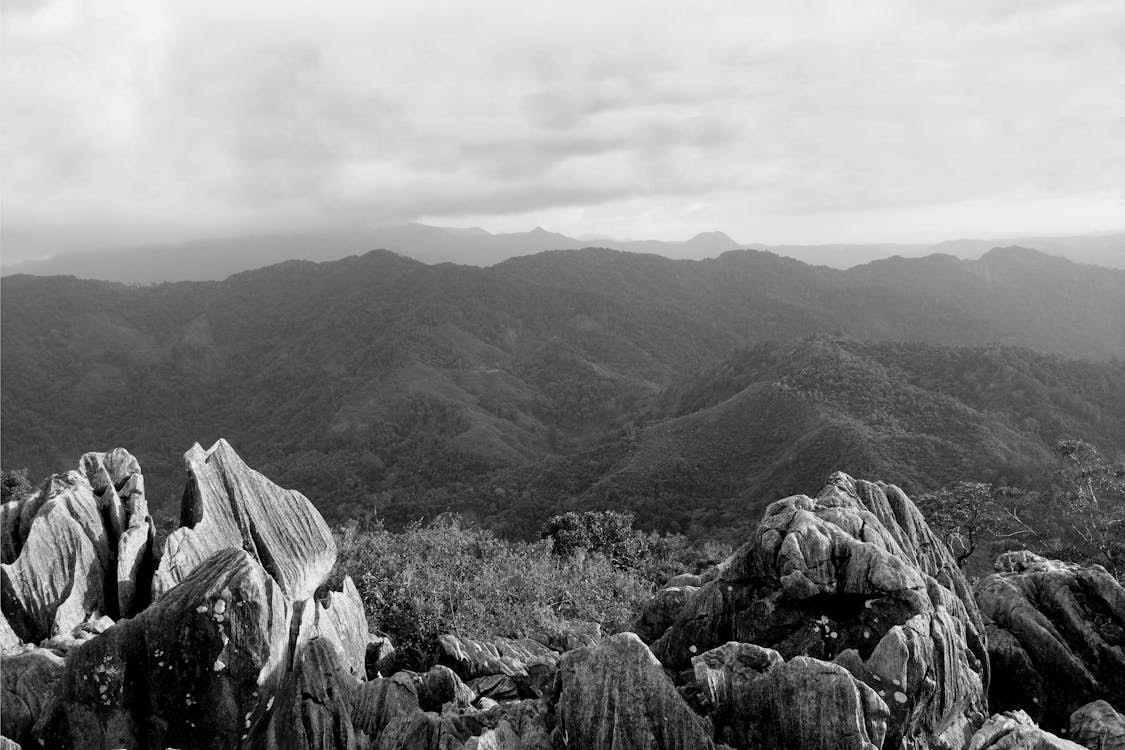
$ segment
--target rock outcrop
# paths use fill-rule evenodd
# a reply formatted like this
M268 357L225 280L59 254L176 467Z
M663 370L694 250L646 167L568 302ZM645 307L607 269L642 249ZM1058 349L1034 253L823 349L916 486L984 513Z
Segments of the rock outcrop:
M0 678L3 684L3 692L0 707L0 734L30 748L35 745L33 728L53 702L56 686L63 672L64 666L63 658L51 650L32 647L22 652L0 656Z
M1070 719L1069 738L1091 750L1125 750L1125 717L1104 700L1098 700L1081 707L1072 714Z
M911 501L895 486L858 481L836 473L815 499L804 496L788 497L769 506L753 537L720 566L715 576L693 593L672 624L653 644L652 651L669 669L683 669L693 656L732 640L775 649L785 661L802 655L841 666L878 695L889 710L884 748L960 748L986 716L985 688L989 678L983 623L964 576Z
M972 737L965 750L1086 750L1083 746L1059 737L1038 727L1032 719L1022 710L993 715Z
M597 750L638 750L652 748L712 748L711 727L688 707L664 672L659 662L634 633L622 633L607 638L597 645L568 652L559 660L558 701L555 710L557 725L554 731L555 740L563 746Z
M148 577L152 568L152 525L144 497L143 477L135 459L121 448L105 453L88 453L81 458L79 470L51 476L38 491L26 499L6 504L1 514L3 525L1 578L3 611L9 629L23 642L37 643L49 637L68 634L91 618L130 616L147 604ZM141 582L144 593L137 597L137 582Z
M977 600L988 622L989 651L995 675L990 692L990 704L994 711L1022 710L1043 727L1056 733L1068 729L1071 713L1088 703L1101 698L1118 708L1125 707L1125 589L1100 566L1081 566L1042 558L1026 551L1001 555L996 562L998 572L981 580L976 587Z
M751 644L732 642L692 658L696 681L702 688L715 724L716 738L736 748L776 748L780 750L801 750L808 748L843 750L876 750L882 747L890 714L887 704L869 687L841 666L801 655L785 663L778 652Z
M297 600L309 599L331 570L336 558L335 542L326 523L307 498L297 491L283 489L247 466L226 441L221 439L206 451L197 444L185 454L189 477L182 504L181 526L166 540L153 582L153 599L159 598L212 554L226 547L239 547L249 552L278 584L287 597Z

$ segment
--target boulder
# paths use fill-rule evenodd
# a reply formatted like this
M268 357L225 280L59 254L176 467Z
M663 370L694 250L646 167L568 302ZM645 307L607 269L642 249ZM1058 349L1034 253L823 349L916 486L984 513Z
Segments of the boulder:
M416 676L416 690L420 709L442 713L444 705L451 704L459 708L469 707L476 699L476 693L469 687L449 668L441 665L434 665L425 674Z
M2 698L0 698L0 734L28 747L38 745L32 732L34 725L43 715L52 702L56 685L63 673L64 659L48 649L31 648L22 652L0 656L0 676L3 686Z
M682 670L693 656L729 641L755 644L776 650L787 662L800 655L838 664L878 694L890 711L884 748L960 748L984 719L988 666L983 622L962 572L911 501L896 486L860 481L838 472L815 498L799 495L771 503L752 538L716 569L716 575L691 595L671 626L653 643L652 651L669 669Z
M1098 700L1081 707L1071 715L1069 737L1090 750L1125 750L1125 717L1104 700Z
M185 454L189 477L182 504L181 527L168 536L152 585L153 599L161 597L216 551L229 547L243 548L256 559L291 600L309 599L331 570L336 558L335 542L326 523L307 498L298 492L280 488L261 474L249 468L225 440L220 440L206 451L197 444Z
M1024 711L1014 711L994 715L973 735L965 750L1084 750L1083 746L1076 743L1059 737L1038 727Z
M990 689L990 704L995 711L1022 710L1047 730L1057 732L1067 730L1072 712L1099 698L1118 706L1125 706L1125 589L1100 566L1084 566L1045 559L1028 552L1002 554L995 563L998 572L980 580L976 587L977 600L989 623L989 651L996 677Z
M886 703L870 688L841 666L802 656L785 662L778 652L750 644L732 642L692 658L696 679L702 688L715 726L717 738L735 748L776 748L780 750L877 750L882 747L890 713Z
M579 747L590 750L667 748L700 749L714 747L708 723L695 714L682 699L654 656L635 634L626 632L606 638L599 645L577 649L563 655L559 662L559 695L554 709L557 723L554 732L555 741L565 747Z

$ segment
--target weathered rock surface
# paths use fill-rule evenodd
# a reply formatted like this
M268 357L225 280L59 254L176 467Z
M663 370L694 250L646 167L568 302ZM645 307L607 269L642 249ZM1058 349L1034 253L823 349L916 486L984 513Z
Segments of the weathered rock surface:
M279 690L293 659L295 632L291 632L293 607L273 580L249 554L239 549L227 549L214 554L181 583L135 618L125 620L70 652L59 692L59 703L46 731L46 739L56 747L102 749L126 747L236 748L249 727L261 720L268 698Z
M971 739L965 750L1084 750L1083 746L1057 736L1038 727L1024 711L1014 711L995 715L988 719Z
M717 738L735 748L776 748L780 750L876 750L882 747L890 713L886 703L870 688L839 665L801 656L785 662L777 652L750 644L732 642L692 658L695 675L710 705Z
M32 731L35 724L42 716L53 700L56 685L62 674L65 665L62 657L47 649L30 648L22 652L0 656L0 673L4 689L0 698L0 734L28 747L37 744Z
M362 600L351 578L345 577L341 591L327 591L303 610L307 621L302 627L305 632L324 637L326 644L336 649L339 662L354 678L366 679L366 661L369 638L368 626Z
M1125 750L1125 717L1104 700L1098 700L1081 707L1071 715L1069 738L1091 750Z
M1026 551L1001 555L996 564L998 572L981 580L976 587L977 601L988 619L989 649L995 675L990 691L990 704L994 711L1021 709L1044 728L1056 732L1068 729L1071 714L1085 704L1102 698L1119 707L1125 706L1125 589L1100 566L1085 567L1041 558Z
M453 669L464 679L468 680L491 675L527 676L529 667L538 664L544 664L553 667L558 661L558 653L536 641L529 639L512 639L500 637L487 641L449 634L440 634L439 639L439 661Z
M336 555L335 542L324 520L309 501L299 492L283 489L247 466L226 441L220 439L206 452L197 444L185 454L189 478L182 505L181 526L167 538L152 586L154 599L162 596L217 550L229 547L243 548L254 556L291 600L309 599L333 567Z
M911 501L895 486L858 481L838 472L815 499L797 495L771 504L752 538L716 569L714 577L694 592L665 633L653 643L653 652L668 667L681 670L694 655L732 640L776 649L786 661L802 655L838 663L879 695L890 710L884 748L960 748L986 716L984 690L989 677L983 623L964 576Z
M79 462L79 470L52 476L31 497L5 504L0 516L4 530L0 533L2 609L10 629L22 642L33 642L70 633L88 618L109 615L115 617L132 614L147 603L147 596L135 597L137 581L141 581L145 590L152 565L151 553L152 525L144 499L143 478L135 458L121 448L105 453L86 453ZM4 632L5 643L11 638Z
M23 642L37 642L50 636L71 631L89 617L100 615L106 608L106 587L110 565L109 539L98 507L98 500L85 477L74 471L51 477L40 491L22 503L18 532L12 536L20 541L13 562L0 565L1 606L13 631Z
M581 648L564 654L559 663L559 693L555 712L557 725L554 731L555 742L567 747L578 747L590 750L626 750L645 748L712 748L711 727L688 707L664 672L657 660L634 633L622 633L607 638L596 646Z
M648 601L632 624L631 630L636 633L645 641L651 641L659 637L674 623L677 616L697 590L698 586L667 586L659 591Z

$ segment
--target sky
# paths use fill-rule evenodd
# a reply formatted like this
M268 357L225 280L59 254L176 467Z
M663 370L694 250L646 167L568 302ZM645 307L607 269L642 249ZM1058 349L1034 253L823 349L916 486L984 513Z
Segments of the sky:
M746 243L931 242L952 238L1121 231L1125 226L1125 7L1119 0L757 0L512 2L199 0L4 0L0 17L0 251L7 262L64 252L240 235L347 230L410 221L510 232L540 226L568 234L673 240L719 229Z

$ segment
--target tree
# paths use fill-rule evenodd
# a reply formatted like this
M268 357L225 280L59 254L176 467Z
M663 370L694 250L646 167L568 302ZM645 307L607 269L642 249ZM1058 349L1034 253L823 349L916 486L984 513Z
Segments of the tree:
M1070 545L1060 550L1064 555L1082 562L1094 562L1102 565L1118 579L1125 575L1125 467L1108 463L1093 445L1077 440L1063 440L1056 444L1055 449L1065 463L1057 478L1055 497L1059 509L1071 534Z
M999 536L1011 534L1006 528L1004 513L995 500L999 490L986 483L962 481L917 498L917 504L933 530L951 551L959 567L964 568L976 549Z
M565 556L572 555L580 549L603 555L622 567L635 567L648 550L649 542L647 536L633 528L635 516L632 512L600 511L570 512L552 517L542 527L540 538L552 540L554 553Z

